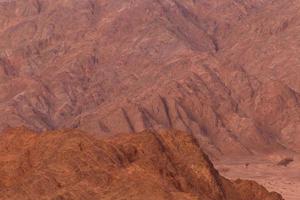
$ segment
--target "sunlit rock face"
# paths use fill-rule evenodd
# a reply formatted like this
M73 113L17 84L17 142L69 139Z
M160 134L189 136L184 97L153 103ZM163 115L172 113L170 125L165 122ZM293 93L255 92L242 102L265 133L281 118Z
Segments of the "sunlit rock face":
M21 1L0 1L0 129L24 125L38 131L50 130L62 128L76 128L90 132L105 135L122 132L137 132L146 129L170 128L193 133L205 151L211 155L217 156L241 154L250 155L262 152L287 151L287 150L300 151L300 115L299 104L300 92L298 51L300 7L299 1L281 0L249 0L245 1L227 0L183 0L62 0L23 0Z
M231 181L220 176L204 153L200 149L196 139L190 134L177 131L161 131L157 132L149 131L132 134L124 134L120 136L106 139L100 139L96 136L74 130L48 132L43 134L38 134L24 128L10 129L0 135L0 200L39 199L51 200L78 199L102 199L107 200L112 199L119 200L123 199L172 200L182 199L187 200L203 199L210 200L284 200L281 196L274 192L270 193L263 187L254 182L241 180Z

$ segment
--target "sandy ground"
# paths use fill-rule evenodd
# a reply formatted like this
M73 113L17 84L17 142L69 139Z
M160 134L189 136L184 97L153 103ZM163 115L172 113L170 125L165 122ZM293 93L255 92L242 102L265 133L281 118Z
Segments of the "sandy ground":
M300 155L298 156L293 156L294 160L291 164L286 167L281 166L277 166L277 162L276 159L266 159L264 158L259 160L257 159L238 159L234 161L229 161L215 162L215 166L220 172L224 176L230 179L236 179L240 178L243 179L254 180L263 185L270 191L275 191L281 193L286 200L300 200ZM245 163L249 163L248 167L246 167Z

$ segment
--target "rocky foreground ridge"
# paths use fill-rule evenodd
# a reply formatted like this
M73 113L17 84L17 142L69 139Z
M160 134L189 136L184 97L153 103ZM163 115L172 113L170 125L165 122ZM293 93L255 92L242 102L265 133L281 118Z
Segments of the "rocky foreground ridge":
M162 199L172 199L231 200L282 200L281 196L275 192L270 193L263 187L252 181L237 180L233 181L227 180L218 173L208 158L201 150L196 139L189 134L178 131L146 131L134 134L124 134L120 136L101 139L95 136L74 130L56 131L40 134L36 133L24 128L6 130L0 137L0 200L36 199L51 200L73 200L94 199L109 200L128 199L132 200L149 199L157 200Z

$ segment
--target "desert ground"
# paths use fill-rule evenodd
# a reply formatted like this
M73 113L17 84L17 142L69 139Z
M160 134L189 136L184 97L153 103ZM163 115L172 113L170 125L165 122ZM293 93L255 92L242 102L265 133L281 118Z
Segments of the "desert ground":
M286 167L277 165L281 158L276 156L264 157L258 159L256 158L241 158L237 160L225 160L221 162L215 162L216 168L226 177L230 179L242 179L253 180L266 187L270 191L276 191L282 194L286 200L300 200L300 170L300 156L294 155L294 161ZM248 167L246 167L246 163L249 163Z

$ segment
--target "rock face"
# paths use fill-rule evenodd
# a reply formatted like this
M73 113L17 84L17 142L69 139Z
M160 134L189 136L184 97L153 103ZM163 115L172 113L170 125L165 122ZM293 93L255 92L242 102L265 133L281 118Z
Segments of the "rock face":
M208 158L200 149L196 139L192 135L177 131L162 131L156 132L146 131L134 134L126 134L116 137L104 139L74 130L49 132L44 134L37 134L26 129L21 128L8 130L0 136L0 200L39 199L49 200L86 199L117 199L151 199L155 200L166 199L176 199L233 200L283 200L279 193L269 193L266 189L252 181L237 180L232 182L219 175Z
M0 1L0 113L0 129L24 125L38 131L51 130L62 128L75 128L104 135L121 132L136 132L147 129L171 128L193 133L207 152L212 155L254 154L260 152L288 150L300 151L300 116L299 103L300 93L298 52L300 7L299 1L287 0L184 0L40 0L25 0L21 1Z

